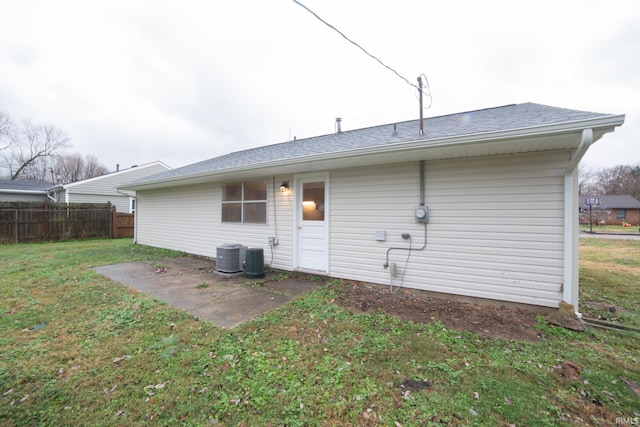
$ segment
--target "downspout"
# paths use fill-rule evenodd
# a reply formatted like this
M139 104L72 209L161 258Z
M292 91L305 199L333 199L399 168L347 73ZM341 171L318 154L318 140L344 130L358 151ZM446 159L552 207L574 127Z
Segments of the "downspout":
M135 203L135 209L133 213L134 217L134 229L133 244L137 244L138 223L138 216L139 206L137 197L134 197Z
M576 150L573 154L569 164L565 172L565 176L568 173L572 173L577 166L589 147L593 142L593 130L589 128L587 129L583 129L582 136L580 144Z
M577 201L578 199L578 164L590 146L593 142L593 129L583 129L580 145L573 153L564 174L564 241L563 250L564 254L563 258L563 301L573 305L576 315L581 318L579 310L579 252L578 207Z

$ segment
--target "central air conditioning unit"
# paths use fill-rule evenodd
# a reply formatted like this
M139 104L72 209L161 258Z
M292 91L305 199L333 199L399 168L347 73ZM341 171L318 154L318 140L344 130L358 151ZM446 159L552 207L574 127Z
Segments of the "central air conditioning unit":
M220 272L229 273L243 272L243 265L245 261L247 247L236 243L226 243L216 248L216 270Z

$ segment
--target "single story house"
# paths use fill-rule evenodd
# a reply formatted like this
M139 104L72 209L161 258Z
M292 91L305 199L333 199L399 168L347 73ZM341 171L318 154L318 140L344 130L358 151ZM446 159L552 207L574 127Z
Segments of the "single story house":
M636 226L640 224L640 201L630 195L605 195L601 196L581 196L579 201L580 217L580 222L586 224L592 223L594 225L620 225L627 224ZM589 218L590 210L589 204L586 201L591 201L591 222Z
M264 248L265 261L276 269L307 272L385 285L557 308L562 300L578 308L578 164L590 145L624 123L624 115L594 113L530 103L524 103L347 131L235 152L165 172L120 187L138 193L135 242L210 257L225 243L237 243L252 248Z
M16 180L0 180L0 202L43 202L47 199L48 189L53 185L49 182L39 182Z
M122 190L117 187L133 181L171 170L169 166L159 161L125 169L99 176L54 187L50 189L53 201L67 203L105 203L109 202L116 207L117 212L126 213L135 213L136 201L135 191Z

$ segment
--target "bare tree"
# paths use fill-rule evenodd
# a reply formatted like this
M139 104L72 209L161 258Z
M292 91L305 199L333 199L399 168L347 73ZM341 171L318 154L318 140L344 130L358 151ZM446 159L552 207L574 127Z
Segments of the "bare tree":
M80 153L74 153L76 154L58 155L55 156L51 172L54 177L54 183L65 184L78 181L82 179L82 173L84 165L83 166L84 161Z
M51 171L54 177L56 183L65 184L102 175L109 172L107 168L99 163L96 157L92 155L83 156L78 153L64 155L62 154L54 156L54 162Z
M51 156L65 149L69 144L69 139L65 133L53 125L34 125L31 121L25 120L15 131L10 133L11 147L2 151L3 166L9 171L10 179L14 180L20 178L42 181L47 180L48 160Z
M580 162L578 169L578 187L580 195L592 195L599 194L597 189L595 188L597 183L597 171L592 167L590 167Z
M10 116L6 113L0 111L0 152L10 147L11 143L11 134L14 127L13 121Z
M84 159L85 163L85 168L84 179L90 178L103 175L109 173L109 169L104 165L99 163L98 159L92 155L86 155Z
M584 187L584 192L581 187L581 194L586 195L623 195L628 194L636 198L640 198L640 163L633 165L620 165L608 168L601 169L594 173L588 185Z

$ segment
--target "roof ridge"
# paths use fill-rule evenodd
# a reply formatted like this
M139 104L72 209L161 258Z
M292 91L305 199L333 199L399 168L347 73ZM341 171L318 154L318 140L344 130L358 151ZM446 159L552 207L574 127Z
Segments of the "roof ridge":
M217 174L232 170L237 171L243 168L256 168L260 165L269 164L287 164L291 162L315 161L320 158L333 158L347 152L351 154L373 150L392 151L414 142L423 144L435 140L434 145L451 144L455 141L466 140L475 136L497 135L535 133L545 131L551 128L565 130L572 126L582 127L600 121L602 126L619 126L624 119L623 115L616 115L563 108L528 102L520 104L507 104L499 106L429 117L425 118L424 135L420 135L417 119L389 123L304 138L257 146L227 153L174 169L135 183L170 180L190 176L203 176L210 173Z
M268 145L271 146L286 143L297 141L302 141L310 139L326 137L334 135L363 131L369 129L375 129L395 125L407 124L420 121L419 118L412 119L390 122L383 124L368 126L354 129L346 130L336 133L336 132L302 138L299 138L285 142L270 144ZM506 104L498 106L453 113L443 114L436 116L424 117L424 120L428 120L454 116L458 115L462 115L474 112L479 112L517 106L518 105L525 105L529 104L534 105L543 105L529 102L521 104ZM239 150L239 152L246 151L244 150ZM552 107L556 109L560 107Z

